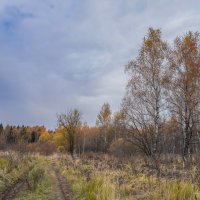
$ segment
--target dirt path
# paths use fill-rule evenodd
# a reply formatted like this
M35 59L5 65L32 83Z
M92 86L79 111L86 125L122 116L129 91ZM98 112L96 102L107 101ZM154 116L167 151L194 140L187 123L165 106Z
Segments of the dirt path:
M50 195L52 200L74 200L74 198L69 184L66 179L60 173L58 168L55 163L56 163L56 161L51 163L48 170L48 174L51 180L52 186L52 190ZM25 173L22 178L18 179L19 180L12 185L6 188L6 190L2 192L0 192L0 200L14 200L17 196L20 191L25 187L25 178L27 173Z
M52 180L53 185L52 188L52 198L56 200L74 200L73 195L71 191L70 186L67 182L65 178L61 175L59 171L56 167L55 165L52 165L49 170L49 174Z

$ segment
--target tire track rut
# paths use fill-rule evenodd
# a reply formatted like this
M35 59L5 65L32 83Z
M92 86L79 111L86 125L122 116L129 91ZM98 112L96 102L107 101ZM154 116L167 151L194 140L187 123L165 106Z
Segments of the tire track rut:
M7 187L6 190L2 191L0 194L0 200L13 200L21 190L24 186L25 185L25 181L24 177L22 178L20 178L14 183L10 186Z
M74 200L73 194L70 188L70 186L64 177L60 174L59 170L55 165L54 163L53 163L49 170L53 185L53 199L58 200Z
M0 200L14 200L17 196L18 194L25 185L26 181L25 181L27 174L28 176L29 170L30 172L33 168L33 166L30 166L28 170L25 172L24 173L21 177L19 177L17 181L15 181L12 185L8 186L7 187L4 191L0 192Z

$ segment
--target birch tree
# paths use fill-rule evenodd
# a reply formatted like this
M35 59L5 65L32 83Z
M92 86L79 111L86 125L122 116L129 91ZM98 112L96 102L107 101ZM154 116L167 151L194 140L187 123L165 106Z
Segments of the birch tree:
M99 114L97 116L96 124L100 129L101 135L103 139L103 142L104 150L106 153L111 137L110 132L112 124L112 115L109 103L104 103Z
M171 64L168 70L169 78L167 101L169 102L171 113L175 115L178 120L179 125L182 132L183 140L183 151L182 151L184 159L189 155L189 148L192 138L197 130L199 129L199 116L200 98L199 94L200 88L200 48L199 50L200 40L199 33L195 32L189 32L182 36L175 39L170 61Z
M160 151L159 146L159 142L161 138L162 132L162 125L164 113L163 105L164 107L163 92L163 83L165 76L166 54L168 51L168 46L166 42L162 40L161 35L161 30L157 29L149 28L147 36L145 37L143 41L137 57L129 62L124 71L128 74L129 78L126 90L126 94L123 103L123 107L126 112L126 125L129 132L129 139L133 141L137 146L145 155L150 156L156 158Z

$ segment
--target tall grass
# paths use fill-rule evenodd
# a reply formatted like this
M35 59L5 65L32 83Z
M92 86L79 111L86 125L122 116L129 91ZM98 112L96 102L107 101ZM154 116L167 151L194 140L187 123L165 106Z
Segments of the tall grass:
M200 190L199 186L195 185L189 181L182 181L173 180L169 181L165 181L161 183L160 187L159 187L151 194L150 199L155 200L159 200L163 199L168 200L195 200L200 199Z
M4 191L8 187L14 184L20 179L22 179L24 176L35 163L35 159L33 159L28 156L23 156L19 154L12 152L11 153L7 152L5 154L1 154L0 161L0 192Z
M72 190L77 200L116 200L120 199L118 196L116 184L112 182L111 177L107 176L106 173L100 173L92 167L88 165L88 166L85 165L81 166L80 164L79 168L74 167L74 166L69 163L67 163L67 164L63 166L63 174L71 184L72 186ZM88 175L88 170L93 170L93 172L89 177Z
M112 183L111 182L108 177L106 177L97 175L93 177L92 177L90 181L87 184L83 185L78 196L77 195L77 199L82 200L116 200L118 199L115 185Z
M115 163L118 164L119 162L114 160L104 159L99 156L96 158L90 159L84 158L73 161L66 161L65 166L67 180L71 180L73 190L79 200L100 200L98 199L107 200L105 199L116 200L118 199L123 200L133 199L154 200L195 200L200 199L200 186L198 179L199 169L195 163L192 163L186 167L183 167L181 158L177 157L175 158L171 157L161 160L161 176L158 178L156 171L148 165L140 158L121 163L120 168L115 167Z
M43 176L45 177L41 180L42 181L38 183L34 191L32 190L28 190L26 189L21 192L16 200L51 200L50 192L51 188L51 184L49 179L48 176Z
M48 161L45 157L41 156L34 157L36 161L33 167L29 172L25 178L25 186L21 192L19 193L18 198L15 199L17 200L50 200L51 198L51 189L52 185L50 178L48 174Z

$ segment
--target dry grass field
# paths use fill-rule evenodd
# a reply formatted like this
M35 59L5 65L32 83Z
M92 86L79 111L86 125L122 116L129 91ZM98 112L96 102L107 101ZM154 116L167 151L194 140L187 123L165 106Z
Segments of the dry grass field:
M183 164L182 160L178 155L177 157L169 155L161 160L159 176L156 169L153 168L149 159L145 161L138 156L127 159L120 159L104 154L99 154L89 153L80 157L76 156L72 157L65 154L56 154L49 156L42 156L38 154L28 154L24 155L14 152L2 152L0 156L0 200L14 199L19 200L31 200L35 199L39 200L54 199L60 200L65 199L71 200L75 199L80 200L132 200L136 199L151 200L195 200L200 199L199 170L198 164L193 157L188 165Z

